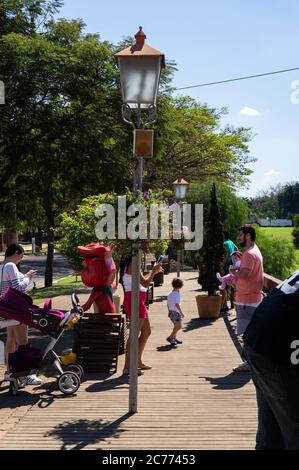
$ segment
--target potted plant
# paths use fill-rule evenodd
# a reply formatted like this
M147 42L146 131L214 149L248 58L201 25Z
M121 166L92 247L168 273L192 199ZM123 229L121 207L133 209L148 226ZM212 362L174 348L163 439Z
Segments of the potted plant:
M224 254L223 237L223 227L220 218L220 213L217 201L216 187L214 182L211 192L210 201L210 206L207 220L205 225L204 240L203 246L200 255L200 265L198 282L202 287L204 293L197 296L196 298L199 316L205 318L219 318L222 300L222 296L217 292L219 283L216 277L216 273L220 272Z

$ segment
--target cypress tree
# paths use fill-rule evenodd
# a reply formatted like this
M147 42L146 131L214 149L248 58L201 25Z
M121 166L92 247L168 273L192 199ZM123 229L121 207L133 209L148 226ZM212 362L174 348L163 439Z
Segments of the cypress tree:
M217 200L216 187L214 182L211 192L210 201L210 207L208 215L208 219L205 224L204 240L202 249L200 254L201 261L199 269L200 272L198 281L202 286L203 290L208 292L208 296L215 295L219 285L219 282L216 277L216 273L220 272L224 255L223 234L223 226L220 217L220 213Z

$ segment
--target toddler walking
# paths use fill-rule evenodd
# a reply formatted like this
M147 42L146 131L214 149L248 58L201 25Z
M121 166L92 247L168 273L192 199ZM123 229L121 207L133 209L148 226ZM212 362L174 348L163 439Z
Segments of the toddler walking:
M168 315L174 326L172 331L170 335L167 340L172 346L176 346L178 344L182 344L182 341L176 338L178 331L182 329L182 319L185 318L180 305L181 303L180 289L184 286L182 280L176 277L172 282L173 290L169 293L167 297Z

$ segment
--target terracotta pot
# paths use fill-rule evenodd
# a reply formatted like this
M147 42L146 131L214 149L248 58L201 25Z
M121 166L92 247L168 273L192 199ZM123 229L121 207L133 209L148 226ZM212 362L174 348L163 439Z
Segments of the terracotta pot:
M216 319L220 317L220 311L222 303L222 296L218 295L214 296L209 296L205 294L201 295L196 296L196 299L199 317L202 318L211 318Z

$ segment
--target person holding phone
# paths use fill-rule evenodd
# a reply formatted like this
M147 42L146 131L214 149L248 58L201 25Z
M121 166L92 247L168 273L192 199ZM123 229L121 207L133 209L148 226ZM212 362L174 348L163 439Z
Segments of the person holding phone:
M161 264L162 265L164 258L164 256L163 255L159 256L159 257L157 261L157 264Z
M36 274L36 270L31 270L24 275L20 272L19 267L24 255L24 250L22 246L18 244L12 244L6 249L4 262L0 267L0 296L9 288L13 288L27 294L28 288L33 278ZM21 324L14 326L7 327L6 355L7 369L4 375L4 379L8 380L10 376L8 361L9 354L15 352L19 346L26 345L28 342L28 326ZM27 385L39 385L43 382L34 374L27 377Z
M150 370L152 367L143 363L142 357L145 346L151 333L151 329L146 304L147 290L155 275L163 271L161 264L155 264L150 274L146 276L140 273L139 309L139 330L140 332L138 342L138 368L141 370ZM122 260L120 268L120 282L124 289L124 301L123 305L125 312L130 320L131 314L132 292L132 256L128 256ZM129 375L130 359L130 336L127 343L125 363L123 373L123 375Z

